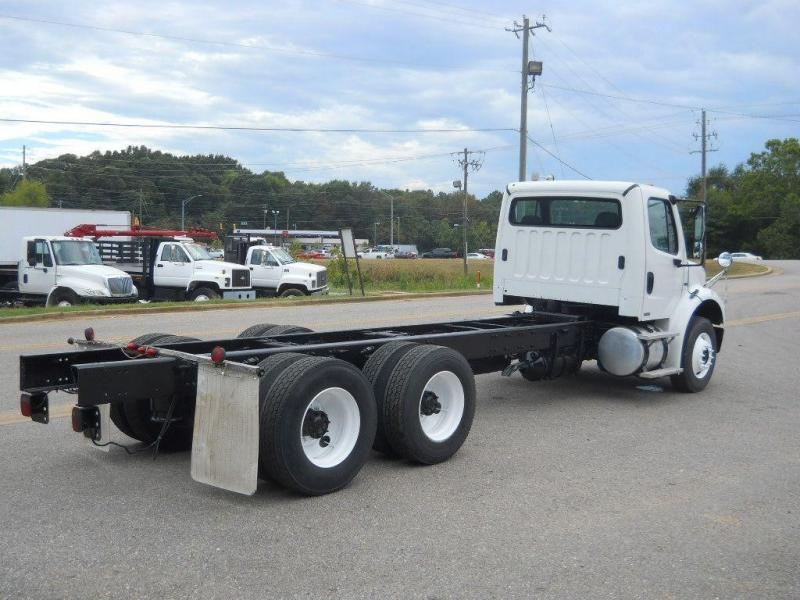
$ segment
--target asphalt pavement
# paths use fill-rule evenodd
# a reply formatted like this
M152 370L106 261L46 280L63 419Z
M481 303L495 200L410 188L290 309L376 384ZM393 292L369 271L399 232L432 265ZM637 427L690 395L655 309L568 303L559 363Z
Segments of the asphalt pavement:
M720 283L718 289L727 295L729 324L713 380L703 394L685 395L671 391L668 382L611 378L589 363L576 377L537 383L492 374L477 377L478 403L474 426L463 448L449 462L425 468L374 455L351 485L338 493L317 498L298 497L263 481L254 497L243 497L191 481L188 454L128 456L118 448L106 453L89 448L62 417L47 426L17 420L19 354L65 349L64 340L92 324L101 339L127 340L143 332L160 331L208 338L230 336L257 322L294 323L321 330L490 316L504 312L488 296L314 306L124 316L0 325L0 598L593 598L800 598L800 370L797 365L800 330L800 262L769 262L777 271L771 276ZM53 404L67 407L70 397L55 394Z

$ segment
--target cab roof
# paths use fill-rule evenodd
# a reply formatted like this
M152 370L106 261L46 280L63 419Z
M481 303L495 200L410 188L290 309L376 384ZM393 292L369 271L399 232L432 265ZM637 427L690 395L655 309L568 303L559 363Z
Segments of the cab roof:
M668 190L650 185L627 181L569 180L549 180L547 181L533 181L513 182L508 184L507 188L508 194L527 193L539 194L546 193L568 193L572 192L584 194L597 193L623 194L633 187L639 187L647 190L645 196L656 195L666 198L671 194Z

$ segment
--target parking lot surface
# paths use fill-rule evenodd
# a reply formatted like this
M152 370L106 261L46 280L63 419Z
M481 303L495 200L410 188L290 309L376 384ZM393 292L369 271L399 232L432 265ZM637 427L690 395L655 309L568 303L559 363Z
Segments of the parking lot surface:
M17 420L18 354L65 349L64 340L93 324L100 338L124 341L144 332L159 331L209 338L231 336L257 322L295 323L321 330L490 316L508 311L492 305L491 296L127 316L0 325L0 598L492 598L800 598L800 370L797 365L800 330L800 263L769 262L777 271L771 276L720 283L718 289L727 295L729 324L713 380L701 395L673 393L668 382L611 378L589 363L575 377L537 383L497 374L477 376L478 406L470 437L451 461L428 468L374 455L350 486L336 494L315 498L298 497L263 481L254 497L238 496L191 481L188 454L162 454L154 463L147 454L128 456L118 448L105 453L89 448L62 417L47 426ZM71 398L53 395L52 404L67 407Z

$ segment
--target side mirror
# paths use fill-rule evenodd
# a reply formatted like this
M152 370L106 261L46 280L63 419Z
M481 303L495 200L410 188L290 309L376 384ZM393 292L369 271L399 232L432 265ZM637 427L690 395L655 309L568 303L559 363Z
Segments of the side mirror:
M729 269L732 264L732 255L728 252L724 252L719 255L717 262L723 270Z

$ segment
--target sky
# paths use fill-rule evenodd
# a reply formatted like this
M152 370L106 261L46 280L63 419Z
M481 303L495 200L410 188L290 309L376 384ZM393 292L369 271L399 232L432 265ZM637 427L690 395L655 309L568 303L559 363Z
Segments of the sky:
M0 166L20 165L23 144L30 162L70 153L79 155L140 145L180 154L227 154L254 171L283 171L292 180L319 182L334 179L369 181L381 188L450 190L461 174L454 153L469 148L480 167L470 175L470 190L481 197L518 177L521 41L505 29L526 15L547 22L531 38L531 58L543 61L543 71L529 95L529 135L527 173L564 179L608 179L653 183L683 194L688 178L699 174L700 107L709 108L710 166L743 162L769 139L800 135L800 42L796 29L800 16L798 0L652 1L501 2L410 0L326 0L71 2L5 0L0 7ZM271 131L125 127L19 122L11 120L265 128Z

